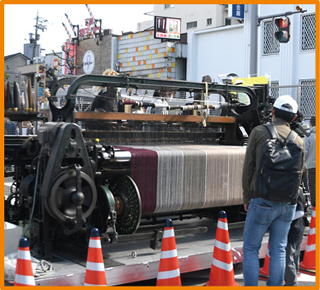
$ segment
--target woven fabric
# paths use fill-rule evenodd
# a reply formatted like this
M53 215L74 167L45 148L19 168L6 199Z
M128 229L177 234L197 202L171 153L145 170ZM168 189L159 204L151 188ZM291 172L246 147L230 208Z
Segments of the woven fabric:
M132 155L130 173L131 176L136 183L141 196L143 214L152 213L168 212L224 206L243 204L241 178L245 151L245 147L227 146L189 145L183 146L179 145L163 146L136 146L132 147L122 146L117 148L130 151Z
M139 148L125 147L115 146L115 148L130 151L131 155L131 162L130 175L138 187L141 198L142 213L151 213L155 212L156 207L157 189L157 171L158 157L157 153L153 150L148 150L144 148Z

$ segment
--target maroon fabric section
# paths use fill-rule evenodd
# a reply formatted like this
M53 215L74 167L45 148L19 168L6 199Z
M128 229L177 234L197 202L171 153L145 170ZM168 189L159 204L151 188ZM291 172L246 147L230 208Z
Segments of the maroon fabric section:
M123 150L129 151L132 155L131 160L131 164L130 175L136 184L139 190L141 198L142 210L142 214L151 213L155 212L156 206L157 184L157 175L158 155L156 151L145 149L138 149L129 147L115 146L113 147Z

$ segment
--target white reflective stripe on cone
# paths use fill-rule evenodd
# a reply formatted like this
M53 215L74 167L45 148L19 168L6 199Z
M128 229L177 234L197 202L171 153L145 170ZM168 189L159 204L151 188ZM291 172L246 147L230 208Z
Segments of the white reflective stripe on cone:
M15 282L19 284L31 285L35 285L35 283L34 276L27 276L23 275L15 274Z
M86 265L86 269L88 270L97 271L105 271L104 265L102 263L98 263L92 262L87 261Z
M213 265L223 270L225 270L229 272L233 270L233 266L232 262L228 264L229 263L225 263L221 261L217 260L214 258L212 258L212 265Z
M218 248L228 252L231 248L230 245L230 243L226 244L221 242L217 240L216 239L214 246Z
M94 248L101 248L101 244L100 240L96 240L90 239L89 243L89 247Z
M223 229L224 230L228 230L228 224L219 220L218 221L217 227Z
M178 277L180 274L180 270L178 269L174 270L161 272L158 272L158 274L157 279L161 280L162 279L166 279Z
M171 230L165 230L163 234L163 238L174 237L174 233L173 229L169 229Z
M177 250L175 249L176 250L165 251L161 251L160 259L165 258L170 258L177 257Z
M310 235L314 235L316 233L316 229L314 228L309 228L309 230L308 234Z
M266 254L266 256L270 257L269 252L269 247L267 247Z
M306 252L308 252L315 251L316 247L315 248L315 244L311 245L306 245L306 250L305 248Z
M30 251L26 250L22 250L20 249L18 250L18 254L17 258L20 259L27 260L31 260L31 258Z

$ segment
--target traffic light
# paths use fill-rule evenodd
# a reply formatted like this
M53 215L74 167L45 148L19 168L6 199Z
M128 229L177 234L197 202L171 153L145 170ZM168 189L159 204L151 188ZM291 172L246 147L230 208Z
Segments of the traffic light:
M283 43L287 43L290 39L290 21L289 17L285 17L283 18L279 18L275 19L275 24L278 28L278 30L279 31L275 32L275 37L279 42Z

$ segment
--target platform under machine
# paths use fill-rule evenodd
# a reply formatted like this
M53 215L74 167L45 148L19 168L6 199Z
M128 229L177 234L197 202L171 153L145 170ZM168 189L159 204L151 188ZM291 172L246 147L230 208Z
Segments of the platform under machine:
M138 239L136 240L107 244L102 243L104 262L108 286L120 285L157 278L161 249L154 250L149 247L150 239ZM205 218L186 221L173 221L174 226L179 264L181 274L206 269L210 269L215 240L216 227L216 223L209 219ZM36 286L83 286L86 267L86 260L87 250L84 248L77 248L73 245L63 245L63 249L56 251L53 256L52 264L55 270L54 273L44 277L36 279ZM233 264L242 263L243 230L243 223L229 224L229 230L230 242L232 250ZM192 234L194 233L180 235L178 230L188 227L208 228L206 232ZM268 239L268 234L265 235L259 254L259 256L262 260L266 254ZM306 247L306 235L302 244L301 251ZM144 231L151 231L148 226ZM139 230L138 235L143 232Z

